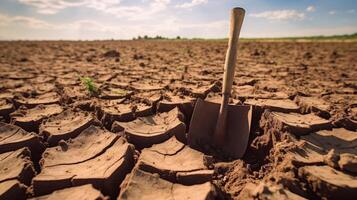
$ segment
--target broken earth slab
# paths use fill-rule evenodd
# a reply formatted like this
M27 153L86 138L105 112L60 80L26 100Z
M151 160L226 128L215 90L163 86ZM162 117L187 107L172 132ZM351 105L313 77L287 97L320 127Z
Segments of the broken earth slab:
M214 199L215 195L214 188L210 182L189 186L173 183L160 178L158 174L152 174L138 169L134 169L131 174L127 176L121 186L121 192L117 200L139 200L150 199L163 200L172 199L183 200L187 199L204 200L210 200Z
M200 152L191 148L180 142L173 136L168 140L160 144L156 144L149 148L143 149L141 154L137 162L137 168L151 173L155 173L159 174L161 178L168 180L172 182L177 182L181 184L188 185L198 184L206 182L211 180L214 172L214 170L208 169L212 163L210 163L211 157L207 156Z
M107 71L97 71L97 74L92 78L97 81L96 82L104 84L105 83L106 83L116 77L117 77L118 74L117 73L110 70Z
M120 58L120 54L121 56L120 52L119 52L116 50L109 50L102 54L102 57L109 58Z
M263 114L260 123L260 127L267 131L269 130L277 132L288 132L293 134L299 136L305 135L312 132L325 129L331 129L332 126L330 121L317 116L311 113L309 114L289 113L273 112L266 110Z
M292 156L292 163L297 166L312 165L320 165L324 163L324 156L326 153L321 148L310 143L304 140L301 140L297 146L299 147L295 148L294 148L289 152Z
M14 151L4 153L0 154L0 184L6 181L11 180L16 180L24 184L29 185L31 184L31 180L35 175L36 173L32 162L30 158L31 154L28 148L21 148L21 149Z
M238 99L241 98L254 98L258 96L258 95L254 86L249 85L246 85L242 86L233 86L232 89L232 95L233 97Z
M252 129L253 131L257 129L259 125L259 122L261 118L262 114L265 110L266 109L270 109L268 110L273 111L287 113L291 112L298 113L300 112L300 107L294 102L289 99L248 99L244 101L245 106L246 105L251 105L253 108L252 121Z
M357 155L355 154L346 153L339 155L338 165L341 170L354 173L357 173Z
M130 77L124 76L120 76L120 80L119 78L114 78L110 80L109 84L114 86L117 87L125 89L123 88L129 88L130 83L134 81L135 81L137 80Z
M241 86L248 85L253 86L257 83L259 79L252 78L246 77L241 77L239 80L235 81L234 80L234 85Z
M0 153L2 153L17 150L22 148L25 147L29 148L32 154L32 156L35 162L37 162L41 157L42 152L44 151L45 147L41 140L39 136L34 133L30 132L28 132L17 126L0 122Z
M13 94L20 95L25 95L27 96L33 94L35 92L35 88L31 85L22 85L22 86L14 88L15 89L10 89L10 90Z
M286 89L286 85L285 80L269 79L260 79L255 85L258 89L269 92L276 92L280 90ZM258 74L259 72L261 73L263 71L259 71ZM263 70L266 72L268 72L268 69L267 71Z
M339 127L343 127L349 130L353 131L357 131L357 120L352 119L352 117L344 117L342 118L341 118L335 121L334 124L335 125Z
M84 88L81 86L68 86L63 88L63 93L62 95L64 100L66 100L68 102L72 102L76 100L83 99L84 99L90 96L89 91Z
M65 142L64 141L60 142L59 146L48 148L46 150L43 154L43 158L41 161L41 167L46 167L58 165L63 164L71 164L80 163L92 159L101 154L113 145L119 138L119 136L96 126L90 126L79 134L75 139L72 139ZM71 154L73 156L67 156Z
M329 103L322 99L315 97L311 97L297 96L296 98L295 96L295 101L301 108L304 113L314 112L315 113L319 116L324 118L327 119L331 116L329 112L331 110L331 106Z
M160 91L164 90L167 86L167 84L153 81L135 81L137 82L132 82L129 87L136 91L143 91L141 92L150 91Z
M50 93L47 93L33 97L26 97L28 98L23 97L15 100L16 104L19 106L23 105L29 108L33 108L38 105L43 105L59 103L61 98L57 93L53 92L48 92Z
M2 91L0 95L0 99L7 99L11 101L12 101L15 95L13 93L6 90L4 91Z
M357 132L347 130L343 128L335 128L331 130L321 130L310 134L305 136L302 136L301 139L309 142L321 148L326 152L327 152L333 149L338 153L346 153L357 154Z
M55 79L54 77L43 74L39 75L41 74L39 74L34 78L29 81L34 84L50 83L53 83Z
M248 99L243 103L245 104L253 106L254 111L255 110L257 109L261 110L268 109L272 111L287 113L292 112L297 113L300 111L300 107L293 101L292 101L289 99Z
M44 157L42 161L42 172L33 179L33 187L35 196L47 194L59 189L87 184L91 184L105 194L114 198L118 193L118 187L125 176L131 169L134 163L133 155L134 153L134 147L122 138L118 138L118 136L102 129L95 127L90 127L69 143L62 142L59 147L50 148L43 153Z
M169 92L167 92L163 95L163 99L162 100L158 102L157 108L158 112L167 112L175 108L176 107L178 107L183 114L187 117L191 116L193 111L194 106L196 99L192 97L181 94Z
M357 190L357 181L356 177L344 173L325 165L326 166L307 166L299 168L298 174L300 178L305 179L312 190L315 194L324 199L343 199L350 200L355 199L355 195Z
M38 84L34 84L32 85L34 88L35 94L40 94L40 95L53 92L57 90L57 88L55 84L53 83L42 83Z
M115 121L112 126L112 130L115 132L124 131L124 135L131 144L132 142L135 146L140 148L149 147L154 144L160 143L168 139L174 135L181 140L184 141L186 140L185 134L186 126L183 122L184 118L183 114L176 108L168 112L162 113L158 113L155 115L144 117L140 117L130 122L119 122Z
M216 81L218 78L213 74L209 74L212 73L212 70L207 70L206 72L202 73L198 73L192 74L192 78L193 80L206 81ZM181 77L177 77L176 80L180 80ZM205 75L202 75L203 74Z
M124 89L118 87L114 87L109 85L102 85L100 89L99 87L100 93L99 97L103 99L114 99L129 98L133 93L132 91Z
M26 199L26 194L27 186L31 184L32 179L36 173L32 162L31 161L30 154L31 154L28 148L22 148L15 151L12 151L0 154L0 200L22 200Z
M149 105L155 105L156 108L156 104L162 99L162 95L161 91L148 91L146 92L141 92L137 93L132 96L132 99L137 100L141 102L143 102Z
M206 101L220 104L222 101L222 95L219 93L209 93L208 95L207 93L207 97L204 100ZM240 101L236 99L232 98L229 99L229 104L232 105L239 105Z
M268 182L261 181L259 184L249 183L246 184L242 190L237 198L237 200L245 200L262 199L293 200L305 200L306 198L300 196L292 192L285 188L281 185L275 184Z
M232 91L233 89L232 96L233 97L239 99L257 98L262 99L288 99L289 97L289 95L284 92L269 92L258 90L257 91L256 87L249 85L245 85L241 86L233 86Z
M28 79L32 79L36 77L36 74L34 73L30 73L30 72L19 69L18 71L13 71L8 73L7 76L8 79L20 80L23 79L21 80Z
M27 187L18 181L16 180L6 180L8 181L0 182L0 199L3 200L25 200L26 198L26 193Z
M177 90L182 91L194 97L199 98L205 98L209 92L218 92L221 90L218 82L210 83L212 82L205 81L197 82L193 82L189 81L191 82L179 82L174 84L170 84L170 86L173 90Z
M126 122L131 121L135 119L135 117L141 117L150 115L154 112L152 106L142 103L129 103L125 102L125 99L119 99L117 100L102 100L98 102L96 106L98 119L102 121L103 125L110 129L114 121Z
M291 153L293 156L293 163L300 166L313 164L320 165L324 163L334 168L343 170L348 172L357 173L357 136L356 132L350 131L343 128L336 128L331 130L323 130L316 132L310 134L305 136L302 136L300 141L302 142L299 148L293 149Z
M51 117L43 122L40 126L39 131L40 135L44 135L46 139L50 146L56 146L60 140L66 140L70 138L73 138L77 136L85 129L94 124L99 124L99 121L95 120L97 119L89 113L85 112L80 112L73 110L67 110L57 115Z
M31 131L38 132L38 130L39 126L43 119L45 119L53 115L59 114L59 113L63 112L63 108L60 105L56 104L52 104L48 105L39 105L34 108L30 109L21 108L11 114L11 119L13 123L28 131Z
M351 117L353 120L357 120L357 102L356 102L352 104L351 104L347 110L347 112Z
M25 84L25 81L23 80L18 80L6 79L2 79L2 81L0 85L0 88L3 89L9 89L12 93L13 89L18 88Z
M5 99L0 99L0 116L1 116L8 120L9 118L10 113L14 112L15 110L14 106L9 100Z
M67 188L55 191L50 194L42 196L32 198L29 200L78 200L82 199L89 200L108 200L109 198L103 196L99 190L95 189L92 185L88 184L80 186Z
M78 78L69 78L61 77L57 77L56 79L56 83L61 86L65 88L66 87L68 86L79 85L80 82Z

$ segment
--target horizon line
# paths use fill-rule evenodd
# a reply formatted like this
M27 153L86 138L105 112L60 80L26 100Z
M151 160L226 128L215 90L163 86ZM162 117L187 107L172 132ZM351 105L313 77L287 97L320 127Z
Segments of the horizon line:
M156 36L150 36L149 35L147 39L135 39L140 36L143 37L146 35L139 35L130 39L111 38L95 39L59 39L61 38L55 39L28 39L24 38L18 39L0 39L1 42L6 41L137 41L158 40L225 40L229 39L227 37L211 38L189 37L183 37L179 36L173 37L167 37L158 35ZM297 36L267 37L242 37L239 39L244 40L269 40L290 39L319 39L317 38L324 39L329 39L333 38L338 39L343 39L343 37L348 37L344 39L357 39L357 32L349 34L344 34L322 35L323 34L315 35ZM160 38L154 38L156 37L162 37ZM176 37L180 37L179 39Z

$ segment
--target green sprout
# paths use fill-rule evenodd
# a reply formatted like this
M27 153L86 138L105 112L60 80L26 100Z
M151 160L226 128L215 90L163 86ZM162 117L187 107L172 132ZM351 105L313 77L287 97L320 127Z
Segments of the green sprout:
M89 77L79 77L82 83L86 88L89 92L91 94L96 94L98 91L98 89L93 80Z

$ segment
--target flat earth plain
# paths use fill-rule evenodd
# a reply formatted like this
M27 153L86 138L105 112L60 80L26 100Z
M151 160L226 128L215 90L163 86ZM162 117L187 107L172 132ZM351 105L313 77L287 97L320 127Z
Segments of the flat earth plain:
M187 135L190 129L190 121L197 98L219 103L227 41L196 40L168 41L29 41L0 42L0 199L219 199L356 199L357 192L357 42L274 42L244 41L240 43L234 83L230 103L237 105L252 105L253 113L248 147L242 159L229 158L208 144L193 148L187 145ZM91 85L96 89L91 91L85 88ZM85 78L88 84L82 84Z

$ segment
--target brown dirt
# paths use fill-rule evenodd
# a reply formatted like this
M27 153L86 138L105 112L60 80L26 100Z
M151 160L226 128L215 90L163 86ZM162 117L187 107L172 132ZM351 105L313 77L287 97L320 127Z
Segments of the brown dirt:
M138 159L136 167L140 169L151 173L155 173L159 174L161 178L187 185L193 185L206 182L212 180L213 170L208 169L213 165L208 162L209 158L207 158L204 154L200 152L190 148L173 137L172 138L160 144L154 145L150 148L144 149Z
M39 134L44 136L51 147L57 145L60 140L66 140L70 138L73 138L77 136L85 129L91 125L95 124L99 124L98 120L90 113L82 112L77 112L74 110L66 110L59 114L48 119L41 124L39 130Z
M185 141L185 135L186 127L184 123L182 122L184 118L182 114L178 109L179 108L175 108L168 112L160 113L156 115L144 117L140 117L130 122L120 122L116 121L112 126L112 131L117 132L124 131L124 135L128 141L136 146L136 148L150 147L154 144L162 143L174 135L182 141Z
M158 175L145 172L134 168L132 173L126 179L121 187L123 191L121 193L118 199L136 199L140 200L149 199L156 199L160 200L173 199L190 199L209 200L214 199L214 191L212 187L209 182L198 184L191 186L187 186L175 183L170 182L160 178Z
M68 143L64 142L57 147L48 148L44 153L41 162L41 172L32 181L35 196L51 193L56 190L73 186L77 186L85 184L93 184L94 187L101 190L104 194L115 198L118 194L118 186L133 166L133 146L117 135L93 126L92 126L82 132L79 136Z
M219 102L226 42L222 41L97 41L93 42L47 41L38 42L18 41L14 42L0 42L0 167L15 170L12 177L5 173L0 174L0 199L26 199L34 196L42 199L67 197L86 194L94 198L105 199L105 195L112 199L189 198L196 194L195 198L210 199L351 199L356 195L357 157L356 147L357 113L357 43L279 42L241 42L237 69L230 102L234 105L244 104L253 106L251 130L247 149L242 159L235 160L214 149L198 152L184 144L190 128L190 122L197 97L214 102ZM186 131L175 134L183 144L172 145L173 138L166 137L162 140L133 146L125 139L125 124L137 124L133 129L126 132L134 135L146 131L160 129L160 134L168 135L180 118L185 123ZM92 78L98 90L99 94L90 94L81 83L79 76ZM170 111L176 107L183 114L183 118L170 114L157 114ZM114 133L110 131L121 123L124 132ZM150 147L154 143L160 143Z
M31 198L31 200L53 200L58 199L67 200L76 199L97 200L107 200L108 198L103 196L99 190L95 189L92 185L88 184L85 185L73 187L68 188L55 191L51 194L38 197Z

